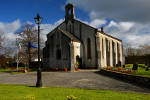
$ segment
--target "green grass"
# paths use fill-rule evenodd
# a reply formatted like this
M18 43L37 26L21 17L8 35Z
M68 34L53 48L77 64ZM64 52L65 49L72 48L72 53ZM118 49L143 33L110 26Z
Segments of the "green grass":
M150 77L150 68L149 71L146 71L145 68L138 67L138 70L134 71L136 72L132 74L143 76L146 77ZM133 68L133 64L126 64L126 68L131 68L132 69ZM147 67L145 64L137 64L140 65Z
M84 89L70 88L59 88L55 87L39 88L26 86L20 85L0 85L0 100L28 100L26 99L29 98L36 98L34 99L28 99L29 100L67 100L67 96L73 95L74 96L78 98L75 100L150 100L150 94L136 93L125 92L121 92L105 90L88 90Z
M0 72L8 72L12 74L16 74L25 73L23 72L17 72L17 70L16 69L12 71L12 69L11 68L3 69L5 68L0 68ZM24 67L19 67L19 69L24 69ZM31 71L29 72L36 72L33 70Z
M12 75L17 74L24 73L22 72L11 72Z
M150 70L148 71L144 71L146 70L140 67L137 68L139 69L135 71L136 76L137 75L140 75L146 77L150 77Z
M12 75L22 73L24 72L17 72L16 70L12 71L11 68L7 68L7 69L0 68L0 72L8 72L12 74Z
M126 64L126 68L132 68L133 66L133 64Z
M11 72L11 68L3 69L5 68L0 68L0 72Z

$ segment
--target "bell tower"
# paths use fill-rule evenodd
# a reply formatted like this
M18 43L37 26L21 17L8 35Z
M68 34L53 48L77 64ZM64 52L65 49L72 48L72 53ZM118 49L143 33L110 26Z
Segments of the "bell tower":
M74 6L73 4L69 3L65 6L65 13L66 11L65 17L65 21L68 22L69 20L72 21L75 19Z

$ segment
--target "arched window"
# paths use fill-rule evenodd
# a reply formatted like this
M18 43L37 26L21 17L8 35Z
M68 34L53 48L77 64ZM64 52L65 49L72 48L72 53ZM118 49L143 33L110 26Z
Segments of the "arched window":
M51 36L50 41L50 48L49 49L51 50L51 54L50 54L53 58L54 54L54 36Z
M56 52L56 59L59 60L61 59L61 49L57 49Z
M70 16L72 13L70 8L68 12Z
M103 42L104 44L104 39L102 37L102 56L104 59L104 45Z
M71 34L71 23L69 26L69 31Z
M90 59L91 59L91 41L89 37L87 40L87 58Z

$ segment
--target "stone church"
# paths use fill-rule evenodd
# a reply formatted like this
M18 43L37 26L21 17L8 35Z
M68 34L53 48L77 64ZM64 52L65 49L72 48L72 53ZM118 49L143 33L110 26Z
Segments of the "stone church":
M45 42L45 46L43 49L43 61L44 67L49 68L61 68L68 67L70 70L74 70L76 62L78 61L79 63L79 68L100 68L108 66L114 66L119 63L123 64L123 49L122 42L121 40L114 37L105 33L103 27L99 30L80 21L75 18L74 5L69 3L65 7L65 18L64 22L63 22L49 33L47 35L47 41Z

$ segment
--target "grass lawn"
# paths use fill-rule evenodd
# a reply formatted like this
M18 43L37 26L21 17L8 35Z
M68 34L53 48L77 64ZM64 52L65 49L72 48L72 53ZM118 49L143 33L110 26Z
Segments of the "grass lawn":
M17 69L12 70L11 68L3 69L5 68L0 68L0 72L8 72L12 74L16 74L23 73L25 72L18 72ZM19 69L24 69L24 67L19 67ZM31 71L29 72L33 72L35 71Z
M7 68L7 69L0 68L0 72L11 72L11 68Z
M70 88L61 88L53 87L39 88L26 86L20 85L7 85L1 84L0 87L0 100L67 100L67 96L73 95L74 96L78 98L75 100L150 100L150 94L136 93L125 92L121 92L105 90L88 90L84 89Z
M146 71L145 68L138 67L138 70L134 71L136 72L132 74L143 76L146 77L150 77L150 68L149 71ZM126 64L126 68L131 68L132 69L133 68L133 64ZM145 64L137 64L140 65L147 67Z
M138 75L145 76L146 77L150 77L150 69L149 71L145 71L145 69L138 67L138 70L135 71L135 74Z
M15 74L24 73L22 72L17 72L16 70L12 71L11 68L7 68L7 69L0 68L0 72L8 72L12 74L12 75Z

